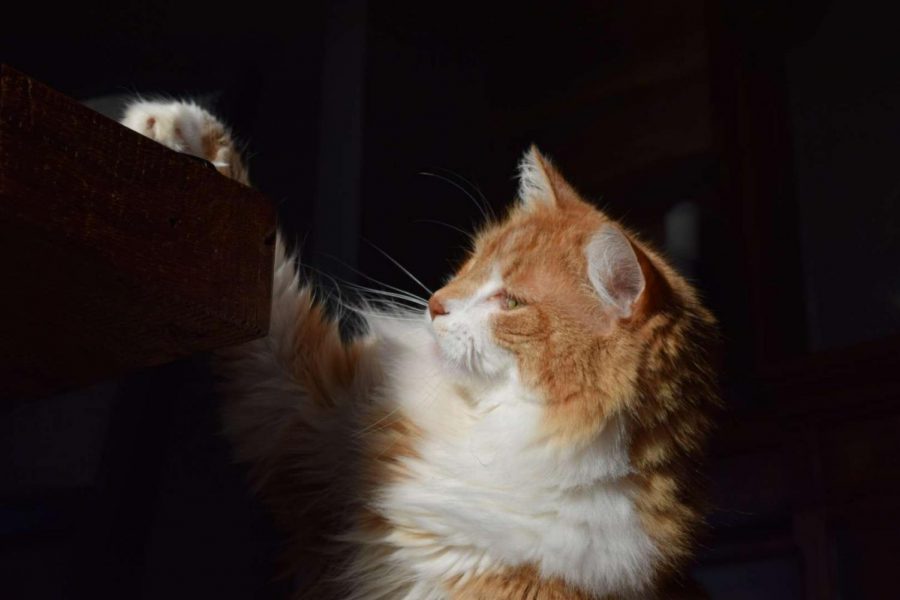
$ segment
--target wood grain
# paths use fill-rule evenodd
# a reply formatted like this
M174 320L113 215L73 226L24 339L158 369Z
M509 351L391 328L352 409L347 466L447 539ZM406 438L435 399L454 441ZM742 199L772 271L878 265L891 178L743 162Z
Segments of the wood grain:
M268 328L275 225L275 210L261 194L224 177L206 163L171 151L6 66L0 67L0 268L3 283L0 301L0 399L35 396L85 384L140 367L159 364L182 356L260 337Z

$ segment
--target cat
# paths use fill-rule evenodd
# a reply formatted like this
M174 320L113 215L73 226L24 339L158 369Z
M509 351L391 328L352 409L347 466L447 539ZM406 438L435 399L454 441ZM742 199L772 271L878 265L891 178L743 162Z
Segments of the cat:
M315 582L301 587L297 597L361 599L535 599L666 598L690 554L702 516L694 475L718 400L713 359L718 327L692 288L646 243L579 196L549 159L532 146L521 158L518 195L504 218L483 226L460 269L418 309L383 308L379 300L356 308L366 322L365 332L348 340L299 274L280 237L276 243L270 331L265 338L221 351L217 362L224 389L223 424L238 459L249 465L249 479L291 539L286 555L287 573L316 573ZM226 175L248 184L247 171L226 127L208 112L190 103L135 101L121 122L173 149L206 158Z

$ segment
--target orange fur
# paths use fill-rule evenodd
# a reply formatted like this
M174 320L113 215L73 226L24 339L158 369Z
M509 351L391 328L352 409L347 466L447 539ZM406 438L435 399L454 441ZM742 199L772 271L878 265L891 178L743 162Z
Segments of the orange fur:
M658 592L679 570L689 556L702 513L691 476L718 401L711 355L717 336L714 318L703 308L692 288L652 249L630 232L626 232L647 283L632 313L624 320L602 305L586 280L587 260L583 249L598 228L613 221L583 200L550 163L537 155L552 188L555 204L513 208L505 220L489 226L476 237L473 252L454 278L435 294L434 302L470 295L498 264L508 293L522 302L521 307L498 314L492 324L495 341L514 355L525 382L546 398L543 434L547 443L568 446L589 444L614 419L624 419L630 436L633 500L643 526L663 555L654 580ZM232 432L241 458L253 463L251 478L286 530L296 535L290 570L297 571L308 549L325 543L322 537L299 534L308 529L310 512L298 516L296 508L329 485L297 470L296 465L309 460L294 442L314 434L291 410L243 426L242 389L231 389L229 409L238 430ZM292 330L294 343L282 361L317 410L336 410L338 399L358 375L362 349L358 342L342 342L337 326L314 303L308 291L304 291ZM359 495L371 494L386 482L408 477L403 459L416 456L421 433L404 415L373 407L363 411L363 428L369 434L360 440ZM463 599L583 600L594 597L558 579L542 578L536 566L522 565L444 582L450 598ZM385 538L395 525L369 504L337 502L321 504L312 517L324 529L346 525L344 512L358 529ZM209 160L230 162L223 172L246 183L246 172L224 128L209 127L203 146ZM226 377L240 370L241 352L224 352L222 369ZM323 599L333 592L324 584L305 594ZM278 421L277 431L261 429Z
M447 583L450 600L486 600L505 599L538 600L598 600L568 585L561 580L541 578L537 571L529 566L509 570L504 572L475 576L463 582L455 581Z
M634 500L644 527L665 555L659 581L678 571L689 556L696 531L701 524L701 510L691 466L696 463L711 422L710 415L719 402L711 354L718 340L715 319L701 305L694 291L660 256L633 234L627 233L647 283L633 316L620 321L600 307L592 290L582 284L587 267L583 249L591 235L610 219L582 200L549 162L541 159L556 196L556 206L516 207L505 221L484 231L476 240L472 255L454 279L434 295L443 300L467 295L485 279L492 265L499 265L508 294L525 301L523 307L500 314L494 325L495 340L515 354L522 374L533 387L544 390L548 402L545 421L547 437L561 445L583 444L595 438L613 416L626 417L632 437L630 456L636 472L631 478L636 490ZM582 597L578 594L565 596L552 585L544 592L516 576L505 574L487 578L495 598L513 598L517 595L502 595L501 588L529 589L535 598Z
M542 578L533 567L520 567L502 572L474 576L465 582L453 581L447 583L449 598L453 600L620 600L615 596L597 597L575 588L558 579ZM702 589L693 582L673 579L668 581L655 592L649 592L640 596L641 600L702 600L709 598Z
M221 350L216 357L216 370L226 382L223 389L226 399L224 410L225 432L235 444L238 458L250 465L249 476L255 491L271 511L278 526L290 535L280 572L286 576L302 571L307 572L326 569L321 563L322 550L328 545L324 538L338 526L340 519L333 506L310 500L330 494L327 473L312 477L308 470L299 470L298 465L321 462L321 457L312 455L306 440L322 433L312 429L309 422L290 406L260 406L251 408L248 415L247 399L253 384L241 376L245 367L246 346ZM308 289L300 291L293 346L285 349L284 355L276 357L307 396L296 398L297 405L307 399L322 413L333 410L337 391L348 386L357 369L360 350L358 344L342 342L337 324L325 314Z

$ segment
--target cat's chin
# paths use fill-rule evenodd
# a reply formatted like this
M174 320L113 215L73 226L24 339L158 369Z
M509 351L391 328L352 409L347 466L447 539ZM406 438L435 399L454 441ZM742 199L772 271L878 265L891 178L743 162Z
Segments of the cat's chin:
M437 336L433 335L428 350L431 358L441 367L441 371L444 377L454 382L468 387L481 388L502 384L509 381L512 375L510 368L506 366L498 368L491 368L491 366L479 365L475 368L466 361L464 357L455 357L449 354L443 349Z
M432 331L432 338L428 350L430 356L440 368L442 374L449 379L458 380L464 380L471 379L474 375L470 369L460 360L455 359L444 351L436 334Z

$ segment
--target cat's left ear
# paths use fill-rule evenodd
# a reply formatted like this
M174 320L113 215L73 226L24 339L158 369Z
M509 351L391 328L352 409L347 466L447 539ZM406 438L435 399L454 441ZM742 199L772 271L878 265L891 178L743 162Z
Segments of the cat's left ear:
M611 223L606 223L597 230L585 247L588 269L588 278L603 302L611 308L619 318L627 318L632 315L635 305L645 290L646 282L636 251L623 231Z
M524 154L519 164L519 184L518 197L521 206L527 210L531 210L540 207L560 207L576 199L577 195L574 190L556 169L550 160L540 152L536 146L532 145Z

